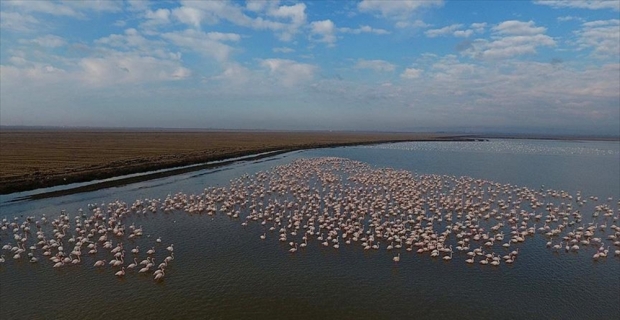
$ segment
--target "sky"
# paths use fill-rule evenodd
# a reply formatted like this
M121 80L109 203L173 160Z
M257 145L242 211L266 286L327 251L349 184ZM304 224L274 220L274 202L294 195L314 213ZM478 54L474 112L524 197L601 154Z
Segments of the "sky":
M52 126L308 130L415 131L465 131L601 134L620 136L620 0L486 1L459 1L439 0L417 1L130 1L11 1L0 1L0 126Z

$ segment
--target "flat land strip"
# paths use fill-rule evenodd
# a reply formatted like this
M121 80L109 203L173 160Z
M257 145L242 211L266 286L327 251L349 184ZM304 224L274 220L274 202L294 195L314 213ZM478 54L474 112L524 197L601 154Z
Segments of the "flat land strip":
M219 160L273 150L290 150L384 142L407 141L451 140L465 139L459 136L435 134L326 132L205 131L163 131L48 129L33 130L17 129L2 129L0 133L0 194L3 194L77 182L83 182L129 174Z

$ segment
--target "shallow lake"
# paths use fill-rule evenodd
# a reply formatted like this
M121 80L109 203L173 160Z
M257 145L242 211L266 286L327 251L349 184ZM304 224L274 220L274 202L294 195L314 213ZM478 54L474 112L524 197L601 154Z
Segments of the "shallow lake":
M316 235L307 239L308 246L290 254L289 240L301 244L301 233L278 242L278 230L267 230L274 223L244 222L252 208L237 206L239 219L225 215L191 214L181 210L127 215L124 224L143 228L144 235L135 239L110 237L114 245L122 241L126 250L124 266L134 261L129 249L139 246L138 262L146 257L146 250L154 248L156 266L169 254L165 248L174 243L174 258L166 269L163 281L154 281L152 272L144 274L129 270L123 278L113 276L120 269L107 266L98 269L92 265L99 259L111 260L114 255L100 248L96 255L83 254L79 264L56 268L38 249L34 251L40 262L30 263L27 258L13 259L14 251L2 250L7 262L0 264L0 319L199 318L340 318L453 319L457 318L544 319L619 319L620 313L620 257L614 255L613 241L605 238L613 233L612 225L618 226L618 198L620 194L620 146L617 142L522 140L492 140L484 142L417 142L299 151L273 157L92 192L39 200L10 202L27 193L0 196L0 217L21 224L27 217L57 219L64 209L71 224L63 241L68 248L68 238L75 234L75 217L90 216L89 204L96 204L105 211L107 204L119 201L130 205L139 199L165 199L179 194L202 194L206 188L228 188L242 179L252 179L259 171L268 177L299 159L338 157L360 162L367 172L384 175L384 168L411 175L411 181L434 178L446 184L443 195L457 197L458 184L485 181L485 186L510 186L511 191L521 188L540 193L544 205L533 209L522 203L516 208L547 216L547 204L580 214L577 222L571 214L561 234L553 238L554 246L568 233L594 226L594 237L601 237L609 256L594 261L593 255L599 251L599 245L581 245L580 250L554 250L545 245L550 240L540 229L546 221L532 218L524 225L537 231L506 250L501 246L510 239L511 226L506 222L500 229L507 237L487 250L502 255L518 248L518 256L513 263L496 266L466 263L467 251L454 250L452 259L432 258L429 254L399 249L387 250L388 240L381 238L378 250L366 250L357 242L348 245L340 238L340 248L324 247ZM0 232L0 245L17 246L12 227ZM262 210L279 195L268 193L254 209ZM499 219L480 219L478 223L486 233ZM37 242L34 223L24 245L26 249ZM440 232L444 231L448 221L431 221L430 225ZM516 200L516 194L500 194L496 201ZM611 211L611 215L597 214L596 207L603 205ZM453 232L445 243L456 247L458 239ZM335 185L349 187L355 184L344 177ZM53 226L42 224L42 230L51 235ZM471 248L483 246L481 242L472 241ZM322 165L325 172L335 171L327 165ZM311 177L307 183L317 183L317 177ZM292 200L293 196L286 194L281 200ZM554 192L572 196L549 196ZM400 262L392 261L399 252ZM431 204L427 201L423 206L427 210Z

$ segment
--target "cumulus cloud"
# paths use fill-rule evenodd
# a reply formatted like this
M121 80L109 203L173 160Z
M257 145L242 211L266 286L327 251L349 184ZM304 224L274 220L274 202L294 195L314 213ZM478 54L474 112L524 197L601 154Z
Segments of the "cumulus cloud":
M88 1L64 1L63 4L73 8L80 11L108 12L120 12L123 8L123 0L90 0Z
M505 21L493 27L492 30L496 31L498 34L515 35L532 35L541 34L545 32L547 28L541 27L535 27L535 23L531 20L527 22L520 21L514 20Z
M81 59L78 64L81 69L80 77L84 83L99 86L130 83L144 83L161 81L178 80L188 77L191 73L189 69L182 67L178 62L160 59L148 56L144 56L129 52L111 52L103 57L90 57Z
M395 27L400 28L398 29L412 28L416 29L417 28L427 28L431 26L431 25L424 22L424 21L417 19L419 20L409 21L404 20L398 21L396 22Z
M111 48L115 50L127 51L131 51L164 59L179 60L182 55L178 52L171 52L168 48L166 42L159 39L146 38L141 32L133 28L127 28L123 34L114 34L95 40L94 43L102 47Z
M462 37L466 38L470 36L474 33L474 31L470 29L466 29L468 30L458 30L454 31L453 35L456 37Z
M55 83L70 76L66 70L44 63L35 63L22 59L19 62L20 66L0 65L0 75L2 80L2 84L10 87L13 84L21 84L28 83L31 85L36 86L47 85Z
M481 23L472 23L470 26L470 28L474 30L474 32L478 33L482 33L484 32L487 25L487 23L485 22Z
M562 17L557 17L557 21L561 22L572 21L577 21L582 22L586 21L582 18L574 16L560 16Z
M207 33L192 29L188 29L183 31L170 32L162 34L161 37L169 41L179 47L188 49L199 53L205 56L212 57L218 61L223 62L228 59L233 50L231 46L223 43L223 41L234 42L239 41L240 37L238 34L230 33L211 32Z
M66 16L83 18L84 14L76 10L70 6L65 3L59 3L48 1L6 1L2 3L15 9L26 12L30 12L43 13L56 16Z
M261 66L267 69L275 82L279 83L287 87L291 87L307 81L312 80L317 69L317 67L313 65L303 63L299 63L295 61L286 59L266 59L261 61Z
M377 13L384 17L399 20L405 20L409 18L413 12L421 8L428 7L438 7L443 5L443 0L430 0L426 1L410 0L363 0L358 5L358 9L362 12Z
M173 9L172 14L176 19L182 23L192 26L196 28L200 28L201 22L204 17L204 13L198 9L190 7L183 6L178 8Z
M481 39L477 39L470 42L468 47L461 52L466 55L476 58L483 59L502 59L527 54L535 54L538 47L545 46L551 47L556 45L555 41L550 37L544 34L547 28L541 27L537 27L533 21L524 22L524 21L511 20L505 21L496 25L491 28L493 32L491 40Z
M426 31L425 30L425 35L428 37L432 38L442 36L446 36L452 34L463 26L462 24L455 24L448 26L438 29L430 29Z
M165 8L161 8L154 11L152 10L146 10L145 17L146 21L145 21L140 24L141 28L147 28L145 29L155 28L155 27L168 25L171 21L171 16L172 14L170 10Z
M117 0L104 0L82 1L65 1L61 2L49 1L33 1L18 0L14 1L3 1L4 4L22 12L42 13L57 16L66 16L76 18L84 19L88 17L88 13L93 12L119 12L122 8L122 2Z
M612 19L610 20L600 20L583 23L582 29L576 32L578 39L577 43L578 43L580 49L593 49L593 55L600 58L617 57L620 55L620 20L616 19Z
M44 36L29 40L23 40L23 39L18 42L23 43L32 43L38 45L42 47L50 48L54 48L64 46L66 43L65 39L61 37L54 35L47 35L45 36Z
M228 84L237 85L242 85L248 82L252 77L252 72L247 68L237 63L230 63L225 66L224 71L220 74L211 78L214 80L223 81Z
M373 70L379 72L390 72L394 71L396 66L393 64L383 60L372 60L358 59L358 60L355 65L354 68L359 69L368 69Z
M326 43L330 46L333 46L336 41L336 37L335 33L336 29L334 23L328 19L329 20L315 21L310 24L311 32L312 35L318 36L317 41Z
M2 11L0 17L0 27L4 30L9 30L21 32L25 32L34 31L40 23L36 18L31 15L17 12L6 12Z
M213 24L218 23L221 19L237 25L258 30L272 30L281 41L291 41L298 32L300 28L306 24L307 17L305 12L306 8L306 4L300 3L292 5L278 5L277 2L261 3L251 2L244 7L231 2L219 1L182 1L181 6L173 9L171 14L177 20L194 28L199 29L203 23L208 24ZM259 16L252 17L245 13L246 9Z
M569 8L590 9L594 10L603 9L611 9L616 11L620 11L620 1L616 0L535 0L534 3L541 5L545 5L550 6L554 8Z
M272 51L278 53L290 53L295 52L295 50L291 48L287 47L275 47L277 48L273 48Z
M390 32L384 29L376 28L371 27L367 25L363 25L358 28L349 28L347 27L339 28L338 31L345 33L355 34L370 33L374 34L379 35L389 34Z
M420 77L423 71L424 70L413 68L406 68L400 76L404 79L415 79Z

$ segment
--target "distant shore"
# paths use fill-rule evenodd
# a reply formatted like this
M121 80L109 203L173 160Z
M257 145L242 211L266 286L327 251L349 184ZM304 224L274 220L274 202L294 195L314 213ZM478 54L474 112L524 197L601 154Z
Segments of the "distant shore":
M411 141L476 141L484 138L465 135L422 133L310 132L226 131L123 130L83 129L13 129L1 128L0 133L0 194L7 194L75 183L106 179L119 176L175 168L181 169L131 178L132 183L204 168L200 166L189 168L181 167L276 151L283 152L306 149ZM108 187L118 184L130 183L123 179L107 182L99 187Z

